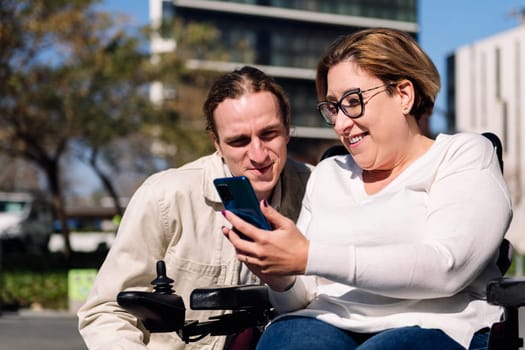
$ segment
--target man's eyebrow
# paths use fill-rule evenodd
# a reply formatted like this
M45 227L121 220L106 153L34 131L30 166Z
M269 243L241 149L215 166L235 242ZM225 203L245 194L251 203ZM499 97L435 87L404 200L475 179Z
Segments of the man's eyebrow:
M251 134L242 133L223 137L223 141L226 142L231 142L240 140L245 139L249 139L252 137ZM282 128L282 123L278 122L280 123L271 124L261 129L257 134L258 135L263 134L269 132L280 131L278 130Z
M282 124L278 123L278 124L269 125L265 127L261 130L261 133L264 133L269 131L273 131L277 130L281 128Z

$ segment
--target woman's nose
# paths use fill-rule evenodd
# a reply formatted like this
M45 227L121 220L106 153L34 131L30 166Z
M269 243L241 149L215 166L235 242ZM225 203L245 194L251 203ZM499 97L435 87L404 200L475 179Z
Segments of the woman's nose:
M354 120L345 115L341 110L339 110L335 118L335 123L333 127L335 132L339 135L341 135L346 134L348 129L352 127L354 124Z

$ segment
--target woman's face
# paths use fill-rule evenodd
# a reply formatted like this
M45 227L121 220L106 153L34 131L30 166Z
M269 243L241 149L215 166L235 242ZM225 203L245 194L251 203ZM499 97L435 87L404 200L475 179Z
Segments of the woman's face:
M352 119L347 117L340 109L336 117L334 128L342 143L348 150L358 165L365 170L392 170L401 163L406 155L408 139L410 135L407 117L403 112L406 108L407 99L397 86L392 86L393 94L389 95L386 91L385 83L378 78L364 71L352 61L348 60L339 63L329 69L327 77L327 101L338 102L347 91L358 88L362 91L373 88L380 87L376 89L362 93L364 105L362 115L358 118Z

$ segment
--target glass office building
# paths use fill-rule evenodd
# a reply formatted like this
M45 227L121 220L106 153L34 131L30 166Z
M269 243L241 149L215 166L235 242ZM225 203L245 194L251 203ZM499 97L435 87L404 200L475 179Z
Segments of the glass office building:
M334 140L335 136L331 128L324 125L316 110L317 97L315 90L315 70L318 60L331 42L340 35L364 28L375 27L390 27L405 31L417 38L418 29L417 20L417 0L258 0L218 1L196 0L150 0L150 15L152 22L178 18L188 21L209 23L220 29L220 39L228 54L228 62L208 62L193 60L189 63L195 67L204 66L221 71L228 71L245 64L255 65L274 77L288 92L292 106L292 122L293 126L291 148L300 143L304 153L304 145L317 144L322 140ZM152 52L172 49L176 46L168 36L152 39Z

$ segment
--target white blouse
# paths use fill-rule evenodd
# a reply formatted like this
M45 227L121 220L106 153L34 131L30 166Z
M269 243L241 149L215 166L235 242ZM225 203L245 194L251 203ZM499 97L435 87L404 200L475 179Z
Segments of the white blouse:
M439 135L431 148L377 194L369 195L365 192L361 170L349 155L332 157L321 162L311 174L297 226L311 241L305 277L300 275L292 288L284 293L271 292L272 303L280 311L318 318L341 328L358 332L375 332L390 328L415 325L426 328L439 328L466 348L475 332L499 320L502 310L484 302L486 282L501 275L495 263L498 249L510 223L512 215L510 195L500 170L496 154L491 142L479 134L461 133L453 135Z

